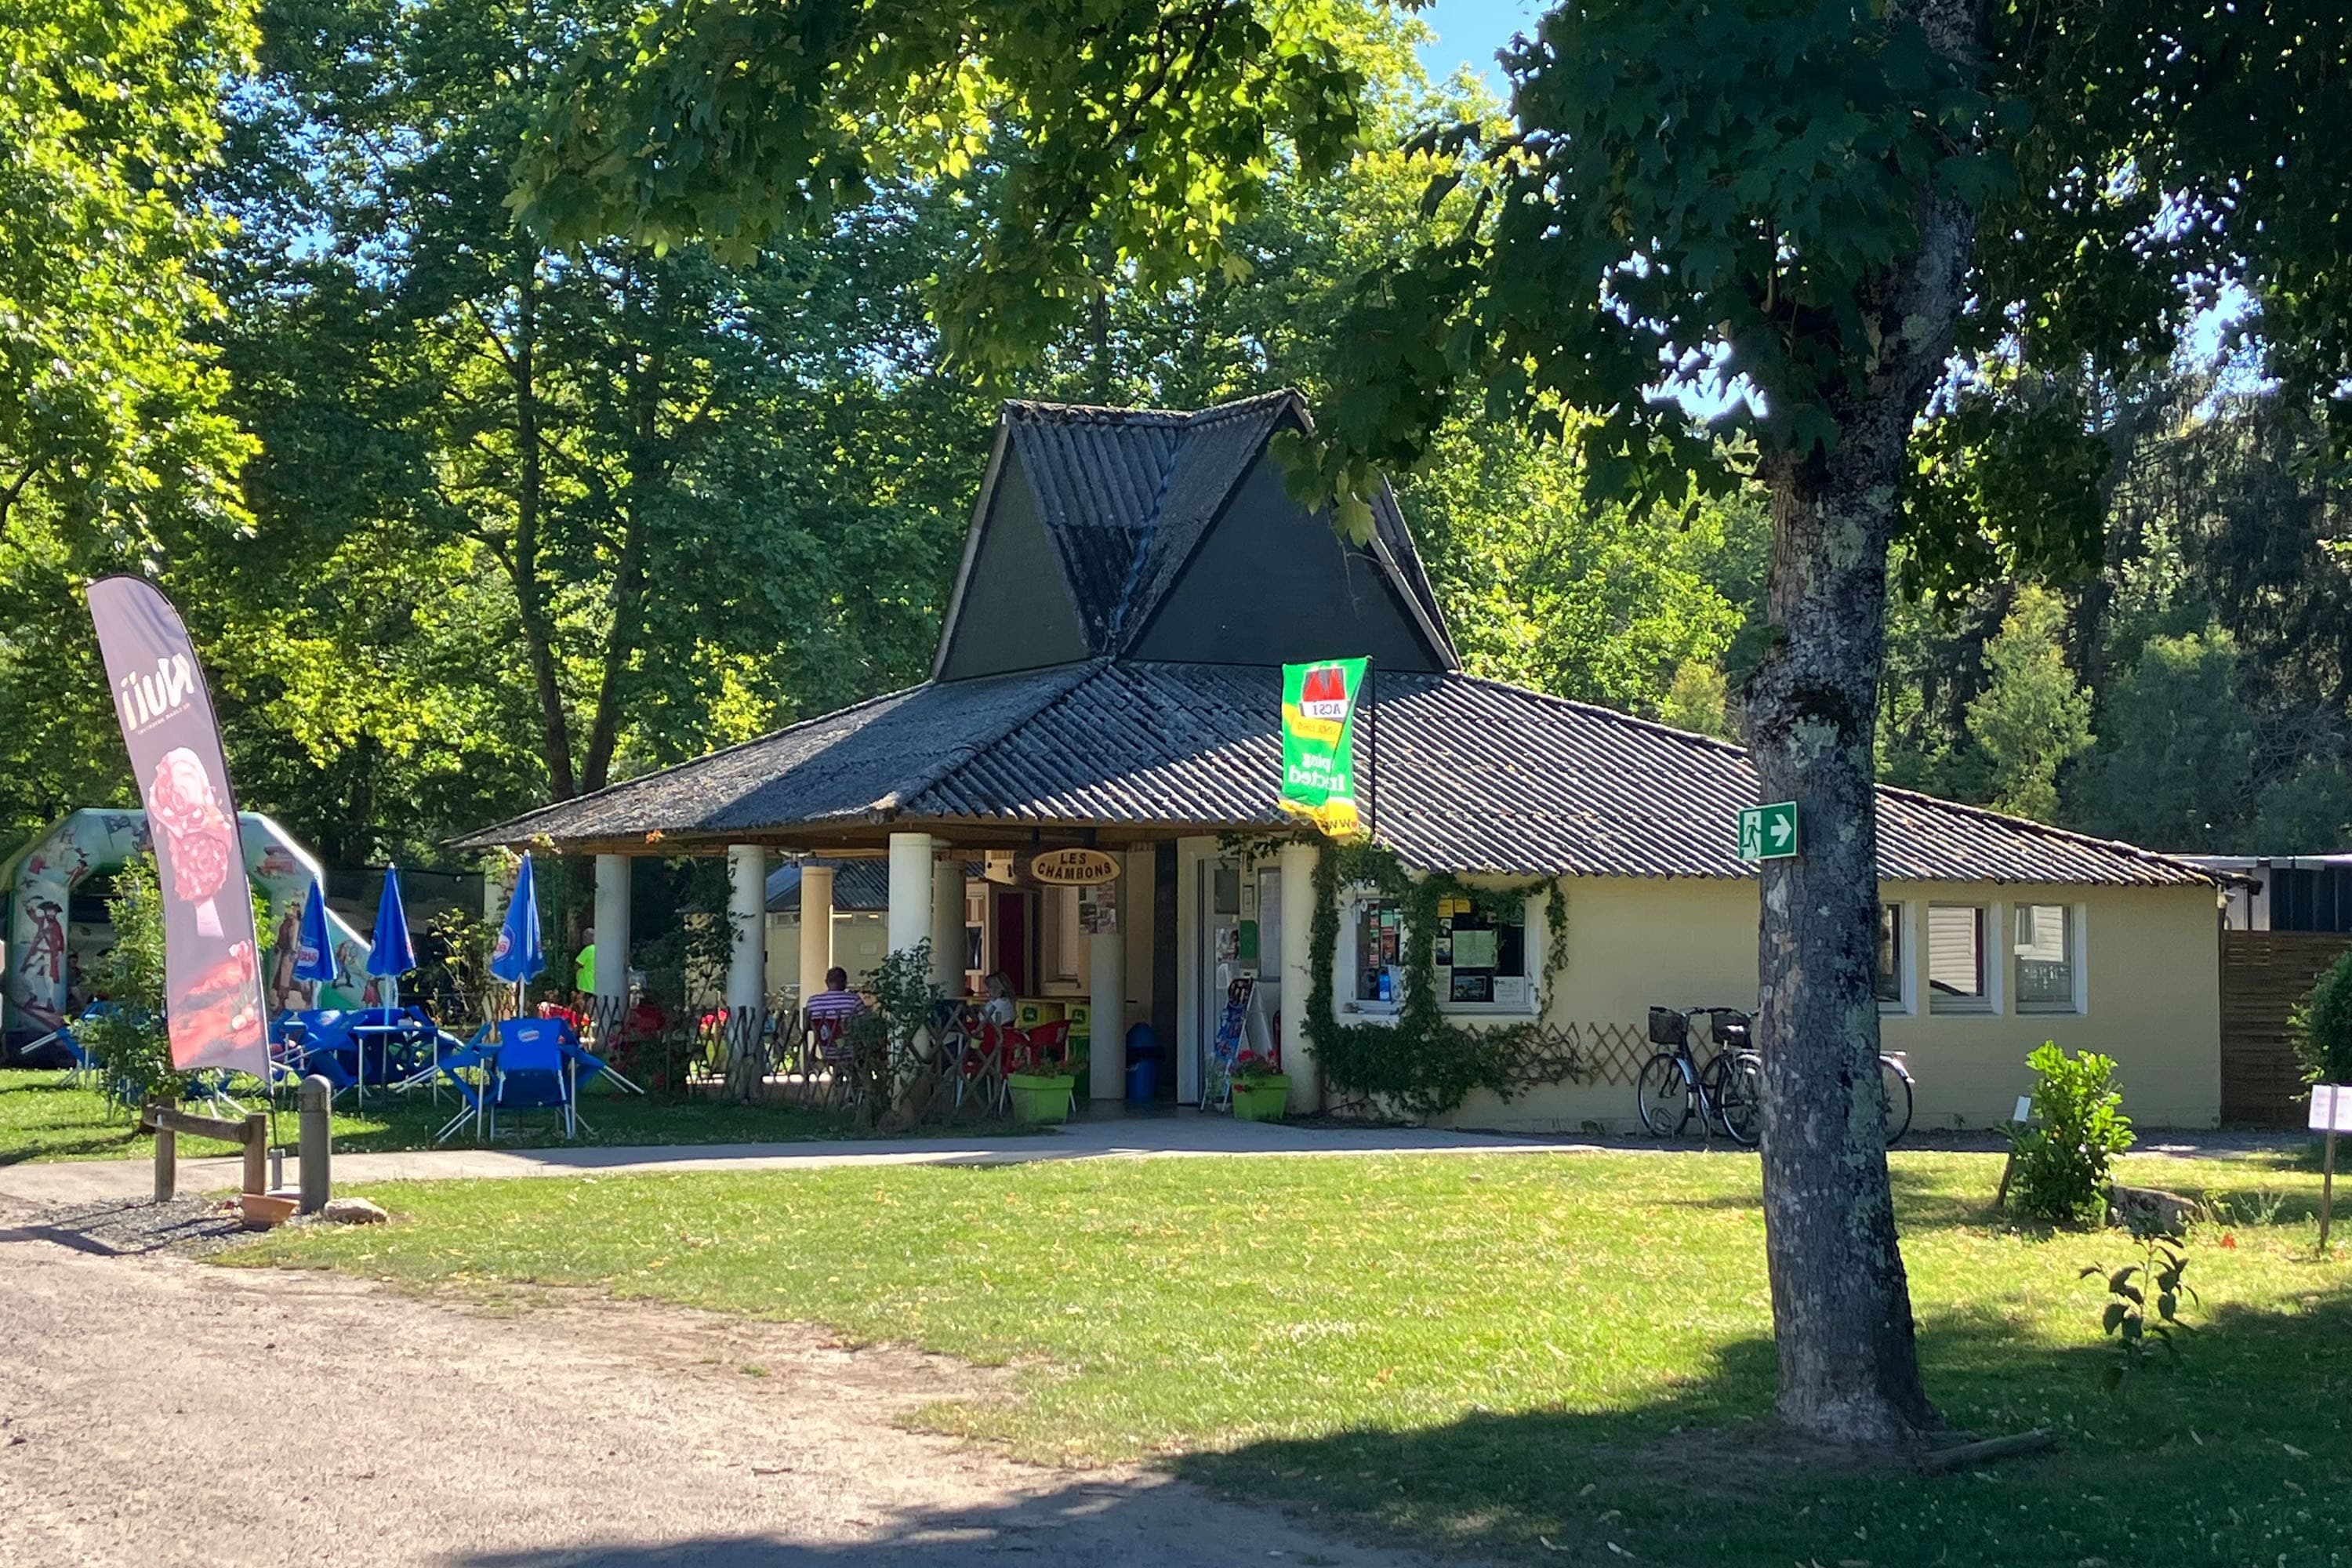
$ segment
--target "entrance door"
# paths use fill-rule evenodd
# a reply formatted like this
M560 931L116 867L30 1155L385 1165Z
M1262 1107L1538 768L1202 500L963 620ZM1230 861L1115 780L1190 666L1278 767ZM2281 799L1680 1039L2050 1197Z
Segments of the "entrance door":
M1231 982L1249 970L1244 963L1244 875L1237 858L1208 858L1201 861L1198 907L1201 921L1197 1032L1191 1045L1191 1090L1196 1097L1212 1079L1208 1068L1216 1032L1223 1016Z
M1034 928L1031 896L1024 891L999 889L994 893L992 936L995 968L1005 975L1015 996L1025 997L1036 994L1032 958Z

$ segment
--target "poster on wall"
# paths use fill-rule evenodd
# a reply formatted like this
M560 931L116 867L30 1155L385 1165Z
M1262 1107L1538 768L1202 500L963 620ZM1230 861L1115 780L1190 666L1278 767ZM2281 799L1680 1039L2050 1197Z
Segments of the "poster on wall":
M1105 882L1080 888L1077 891L1079 928L1086 934L1117 934L1119 931L1118 882Z
M1277 804L1284 812L1307 819L1330 837L1351 837L1360 829L1355 775L1355 719L1370 661L1361 658L1284 665L1282 710L1283 775Z
M144 580L114 575L89 584L88 597L131 764L145 805L158 869L165 937L165 1009L174 1068L229 1068L266 1079L268 1070L266 1026L253 909L227 771L214 711L187 632L167 599Z

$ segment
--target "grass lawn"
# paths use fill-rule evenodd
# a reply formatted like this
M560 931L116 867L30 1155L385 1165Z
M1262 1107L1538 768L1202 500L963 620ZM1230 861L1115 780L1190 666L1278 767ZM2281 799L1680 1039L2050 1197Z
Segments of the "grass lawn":
M857 1340L898 1340L984 1363L1022 1363L1021 1396L928 1409L919 1422L1046 1460L1144 1458L1234 1494L1309 1506L1416 1537L1548 1561L1800 1565L2231 1563L2291 1568L2352 1562L2352 1263L2315 1261L2316 1178L2294 1160L2126 1161L2128 1178L2210 1195L2227 1219L2196 1237L2189 1279L2203 1298L2179 1371L2147 1374L2120 1401L2101 1390L2100 1287L2076 1271L2126 1261L2125 1237L2014 1226L1987 1212L1998 1156L1898 1152L1896 1188L1930 1390L1952 1421L1989 1435L2048 1425L2064 1435L2060 1452L1950 1478L1803 1472L1749 1453L1742 1429L1769 1408L1774 1376L1754 1158L1724 1154L1231 1159L415 1184L373 1189L401 1220L387 1229L279 1233L230 1260L312 1266L478 1291L514 1282L579 1286L764 1317L817 1321Z
M723 1105L712 1100L627 1096L592 1087L582 1091L582 1108L595 1128L581 1134L580 1143L633 1145L790 1141L849 1136L853 1130L847 1114L781 1106ZM34 1162L152 1157L152 1140L133 1133L131 1120L92 1090L62 1087L57 1069L0 1070L0 1165ZM372 1090L363 1110L347 1096L339 1100L331 1126L336 1149L352 1152L430 1148L434 1133L457 1107L452 1095L381 1095ZM564 1142L553 1113L535 1112L502 1121L499 1147L544 1146ZM184 1135L177 1149L183 1158L236 1153L236 1146ZM278 1137L290 1145L297 1132L291 1104L281 1108Z

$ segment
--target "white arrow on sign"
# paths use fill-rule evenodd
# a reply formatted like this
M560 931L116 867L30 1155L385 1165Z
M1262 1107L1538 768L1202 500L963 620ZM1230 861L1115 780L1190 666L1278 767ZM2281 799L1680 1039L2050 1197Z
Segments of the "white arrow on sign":
M1774 847L1778 848L1786 845L1793 831L1793 824L1786 817L1775 816L1770 821L1769 826Z

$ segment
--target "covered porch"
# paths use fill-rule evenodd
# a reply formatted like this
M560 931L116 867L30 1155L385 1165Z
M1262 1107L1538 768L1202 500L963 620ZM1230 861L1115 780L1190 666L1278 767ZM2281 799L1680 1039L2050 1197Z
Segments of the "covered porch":
M1277 1057L1289 1073L1293 1112L1320 1110L1318 1087L1298 1007L1284 1008L1285 996L1304 997L1310 900L1283 898L1285 887L1309 888L1317 852L1313 844L1284 844L1251 857L1233 847L1238 825L1068 823L1022 830L940 821L869 832L771 834L684 851L724 857L730 896L729 957L719 986L730 1057L751 1039L789 1037L800 1029L799 1008L837 965L858 988L884 955L929 944L932 982L941 994L977 1005L992 973L1006 977L1024 1026L1064 1020L1087 1047L1087 1097L1098 1112L1129 1102L1132 1110L1199 1104L1213 1038L1236 979L1249 979L1244 1045ZM667 836L653 843L585 848L594 866L593 1021L619 1020L631 1007L632 955L641 933L631 931L635 861L682 852ZM1128 1075L1129 1033L1154 1064L1148 1090ZM802 1063L772 1061L777 1071L805 1071Z

